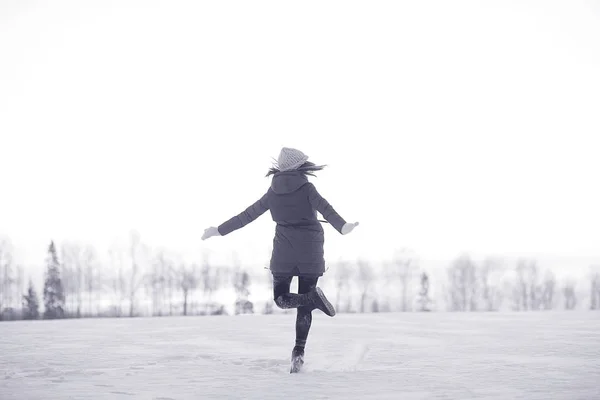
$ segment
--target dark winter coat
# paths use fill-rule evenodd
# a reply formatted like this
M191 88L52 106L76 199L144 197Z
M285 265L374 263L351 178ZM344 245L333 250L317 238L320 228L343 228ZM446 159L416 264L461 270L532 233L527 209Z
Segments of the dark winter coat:
M262 197L244 211L225 222L218 227L219 233L224 236L249 224L269 209L273 220L277 223L275 233L270 268L274 275L316 276L320 276L325 272L324 249L324 231L317 217L317 210L339 233L346 222L318 192L313 184L309 181L305 175L297 171L285 171L274 174L270 187Z

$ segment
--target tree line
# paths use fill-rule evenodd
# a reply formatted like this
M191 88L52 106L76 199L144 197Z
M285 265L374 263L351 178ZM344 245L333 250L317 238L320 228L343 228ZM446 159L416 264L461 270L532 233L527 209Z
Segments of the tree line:
M52 240L48 246L44 266L43 287L38 291L30 277L25 289L24 268L14 262L11 243L5 239L0 239L0 320L81 318L86 317L119 317L224 314L225 306L212 300L213 293L228 284L235 293L235 314L254 312L252 303L248 301L251 281L249 273L239 266L235 267L212 266L207 259L200 263L185 263L174 254L162 249L153 250L141 241L137 232L132 234L127 248L113 248L109 250L109 262L104 266L93 246L65 243L58 248Z
M559 280L551 269L541 267L535 260L521 259L511 263L500 258L487 258L477 262L467 254L457 257L442 271L426 271L419 267L417 257L401 253L377 270L367 261L359 260L353 265L347 262L340 263L335 266L336 307L340 312L425 311L472 312L513 311L572 310L579 309L600 310L600 266L590 266L589 272L578 279L568 278ZM349 286L354 286L355 291L349 291Z
M234 314L258 313L269 314L276 312L272 301L264 301L261 306L249 300L253 281L258 277L238 265L216 266L204 259L201 263L187 263L164 249L153 250L141 241L139 235L133 232L126 248L114 248L109 251L109 268L101 262L93 246L65 243L58 248L52 240L48 245L44 268L43 285L39 293L30 277L26 286L24 268L14 262L12 247L8 239L0 239L0 320L81 318L86 317L118 317L227 314L226 305L213 299L215 293L224 289L231 290ZM477 262L465 254L451 262L443 272L426 271L419 267L417 257L401 252L390 262L378 266L366 260L342 261L334 264L330 276L323 280L339 313L431 311L522 311L590 309L600 311L600 267L591 267L588 275L579 283L587 286L588 290L578 290L574 279L559 281L551 270L542 268L533 260L518 260L515 265L508 265L500 259L487 259ZM265 286L270 291L270 281Z

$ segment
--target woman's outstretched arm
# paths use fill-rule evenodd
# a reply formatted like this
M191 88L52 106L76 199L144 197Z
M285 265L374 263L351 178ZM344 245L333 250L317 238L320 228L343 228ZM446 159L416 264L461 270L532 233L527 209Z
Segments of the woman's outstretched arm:
M267 192L262 197L250 206L247 209L218 226L216 234L224 236L232 232L245 226L256 219L267 211L268 209Z
M309 200L313 208L317 210L337 231L344 235L350 232L359 223L347 223L335 210L329 203L329 202L320 195L316 188L312 183L308 183L308 188Z

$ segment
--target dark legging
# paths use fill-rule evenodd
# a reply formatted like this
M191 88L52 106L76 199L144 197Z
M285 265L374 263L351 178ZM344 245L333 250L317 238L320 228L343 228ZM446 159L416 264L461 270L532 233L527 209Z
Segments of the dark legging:
M273 276L273 282L274 300L277 306L283 309L297 308L296 327L296 346L304 347L308 336L312 321L312 311L314 307L311 302L308 293L317 286L318 277L298 277L298 294L290 293L290 287L293 276Z

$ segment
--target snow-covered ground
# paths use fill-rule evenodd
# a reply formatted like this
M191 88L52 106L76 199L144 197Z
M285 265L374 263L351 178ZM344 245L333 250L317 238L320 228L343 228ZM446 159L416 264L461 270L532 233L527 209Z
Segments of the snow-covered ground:
M332 319L316 312L307 348L305 372L289 375L288 359L294 336L294 315L265 315L42 321L1 323L0 328L0 400L71 399L406 399L550 399L587 400L600 399L600 313L588 312L341 314Z

